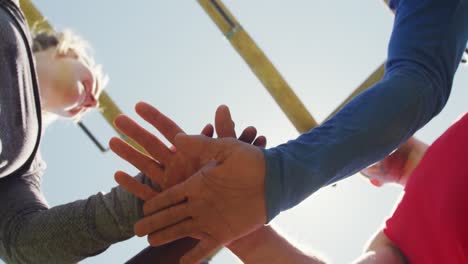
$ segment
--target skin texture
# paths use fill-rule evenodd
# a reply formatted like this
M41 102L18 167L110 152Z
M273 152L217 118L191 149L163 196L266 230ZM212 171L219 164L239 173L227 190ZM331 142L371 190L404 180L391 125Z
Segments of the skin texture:
M35 53L35 57L37 62L37 70L41 95L42 108L44 111L53 113L67 118L71 118L85 111L89 108L93 108L97 106L96 89L95 79L89 67L82 61L71 51L64 55L58 55L55 48L51 47L49 49Z
M119 138L115 137L110 140L109 144L112 150L123 159L129 162L139 169L146 175L151 178L153 182L162 188L163 190L173 186L178 183L182 182L199 169L200 165L197 160L188 158L182 153L175 151L175 147L168 147L158 138L140 126L130 118L124 115L120 115L114 122L122 133L131 138L144 147L148 154L141 153ZM138 103L135 108L136 112L145 120L159 130L168 141L174 144L176 135L185 133L180 127L156 109L145 103ZM235 137L234 125L228 107L221 106L217 109L215 118L216 132L220 138L229 137ZM238 139L256 146L262 146L266 145L266 138L262 136L256 138L257 133L255 127L247 127ZM118 183L127 183L134 177L124 177L125 172L119 171L115 175ZM143 192L143 197L141 192L133 192L144 200L148 200L155 193L146 191L142 189L136 189ZM214 132L212 125L206 125L201 134L208 137L212 137ZM123 184L124 188L134 186L130 184ZM123 182L122 179L127 179L127 181Z
M428 147L426 144L413 137L404 143L394 152L384 159L369 167L361 171L362 174L369 179L372 184L379 187L387 183L396 183L404 186L413 171L417 166L424 155Z
M134 165L160 186L163 190L186 179L200 168L200 163L198 159L193 159L186 156L182 153L166 146L156 137L141 127L128 117L124 116L120 116L115 121L116 126L125 134L143 146L149 154L146 155L139 152L118 138L111 139L110 144L111 149L121 157ZM175 143L175 136L184 132L174 122L152 107L144 103L139 103L136 107L137 113L144 119L160 131L171 143ZM116 181L128 190L144 200L149 201L158 193L149 187L141 184L124 172L118 171L115 175ZM219 137L236 137L234 125L227 107L222 106L216 111L215 122L216 131ZM249 127L244 130L238 139L258 147L264 147L266 144L266 138L261 136L256 139L256 131L254 127ZM145 225L145 221L152 221L150 214L146 219L136 225L135 230L137 234L141 234L140 227ZM148 239L151 245L160 245L160 236L149 236ZM201 233L197 234L195 233L190 236L202 240L198 243L195 249L204 243L205 234ZM212 136L212 127L206 126L201 134ZM210 252L222 245L221 243L213 242ZM200 256L200 260L206 256ZM146 202L144 208L149 204Z
M191 158L200 160L208 164L184 182L154 197L144 205L144 210L147 215L152 215L137 222L135 230L137 235L148 235L153 245L160 245L181 237L198 235L202 242L182 259L181 263L196 263L209 254L220 245L225 245L261 227L266 222L266 213L264 197L264 179L252 176L257 175L264 175L265 166L262 152L257 148L248 144L231 139L219 139L215 142L211 139L200 136L188 136L179 134L176 138L176 147ZM213 173L219 166L223 166L225 170L231 172L232 168L237 166L239 159L245 164L242 174L232 173L217 175ZM223 150L219 151L216 144L222 144Z
M192 173L198 169L199 165L196 159L191 158L164 146L159 140L126 116L121 116L116 119L115 124L123 133L143 145L149 153L154 153L147 156L139 152L118 138L113 138L110 143L111 149L117 154L134 165L150 174L153 181L162 184L164 189L173 185L179 181L186 180L182 172ZM314 257L308 256L292 245L272 228L265 226L231 243L228 247L235 254L245 263L284 263L288 262L299 263L325 263ZM155 109L146 104L141 103L136 106L137 113L161 132L172 143L176 135L183 132L174 122ZM118 171L115 175L115 179L119 184L143 200L149 201L159 193L155 190L140 183L124 172ZM221 105L216 112L215 123L216 131L219 137L236 137L234 125L227 107ZM161 246L153 249L146 249L130 263L140 263L157 259L165 258L165 263L175 263L174 258L167 259L168 253L167 249L162 255ZM185 238L163 246L171 248L171 256L179 256L193 248L197 244ZM267 140L263 137L256 138L256 132L253 127L247 127L239 138L243 142L264 148ZM213 136L213 128L208 125L203 129L202 134L209 137ZM169 166L162 166L156 157L165 162ZM154 244L153 237L149 236L149 243ZM202 238L203 234L195 237ZM252 251L253 246L256 250Z
M280 234L271 226L265 226L231 243L228 248L246 264L277 264L290 263L313 264L323 264L327 263L315 256L305 253L293 245L284 237Z

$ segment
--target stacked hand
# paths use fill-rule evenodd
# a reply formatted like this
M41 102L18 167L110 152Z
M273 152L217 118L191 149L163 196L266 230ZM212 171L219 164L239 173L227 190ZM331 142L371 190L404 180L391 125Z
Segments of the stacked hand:
M247 128L237 140L228 108L223 106L216 111L215 125L218 136L223 139L216 140L206 137L213 135L213 128L207 125L202 133L207 136L188 136L171 120L146 103L140 103L135 107L138 114L157 129L170 142L175 145L175 149L169 148L156 137L126 116L119 116L114 123L123 133L134 140L146 150L148 154L141 153L118 138L113 138L110 143L111 149L124 159L130 162L164 190L159 194L153 189L136 181L126 173L119 171L115 176L117 181L126 189L145 200L144 209L145 217L135 225L135 231L138 236L149 235L148 239L151 245L156 246L189 236L200 240L197 246L180 260L184 263L195 263L203 259L220 246L228 243L262 226L266 220L264 188L265 162L261 151L258 146L263 147L267 144L264 137L256 137L256 130L252 127Z

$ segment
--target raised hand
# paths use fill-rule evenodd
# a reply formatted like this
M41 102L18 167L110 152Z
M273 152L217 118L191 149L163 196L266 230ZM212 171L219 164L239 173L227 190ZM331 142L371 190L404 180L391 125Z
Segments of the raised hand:
M123 114L115 119L114 124L120 129L122 133L131 138L146 150L148 154L141 153L121 139L116 137L112 138L109 144L111 149L122 158L132 164L152 180L155 185L164 188L171 186L181 181L195 169L192 168L194 164L190 162L183 165L176 161L179 157L173 149L167 147L161 140L145 129L140 126L130 118ZM157 128L165 138L172 142L176 134L184 132L181 128L171 120L158 111L147 104L143 103L138 103L135 108L137 113L145 120ZM132 183L132 178L122 171L118 171L115 176L117 181L125 187L133 187ZM143 200L147 200L153 194L148 186L145 190L138 194ZM201 132L212 137L213 131L212 125L207 125ZM182 166L174 166L176 163Z
M410 175L417 166L422 158L428 146L422 142L413 137L411 137L394 152L382 160L367 168L361 171L362 174L370 180L372 184L379 187L386 183L395 183L405 185Z
M160 188L165 189L177 183L181 182L197 171L200 167L198 159L190 159L183 157L181 153L176 152L174 147L169 148L156 137L127 116L121 115L115 119L115 125L120 129L122 133L134 140L148 152L148 154L141 153L121 139L116 137L112 138L109 144L112 150L122 158L132 164L151 179ZM174 122L166 116L150 105L145 103L138 103L135 108L137 113L145 120L152 125L168 140L173 144L175 136L179 133L184 133L182 129ZM157 193L148 186L141 184L123 171L118 171L115 175L116 181L125 188L143 200L147 200ZM225 106L219 106L215 115L215 125L218 137L236 137L234 126L230 113L229 108ZM247 127L240 136L238 140L260 147L266 147L266 139L263 135L256 138L257 132L254 127ZM202 135L212 137L214 132L212 125L207 125L202 131Z
M149 240L153 246L164 244L188 236L194 237L201 240L198 245L181 259L181 263L196 263L207 256L220 245L225 245L261 227L266 221L266 211L264 195L264 188L265 162L262 151L258 148L231 138L225 138L216 140L201 136L190 136L178 134L175 142L178 151L185 153L192 159L199 159L200 164L207 164L195 174L183 182L159 194L145 203L144 208L145 214L153 214L137 222L135 229L137 235L144 235L149 234Z
M161 141L127 117L123 116L116 119L116 124L123 133L136 141L148 151L154 154L146 155L140 153L121 140L117 138L112 139L110 144L112 149L120 156L134 165L150 177L154 182L161 183L162 178L163 188L171 185L175 176L179 181L184 179L183 172L188 170L179 168L190 163L190 168L196 167L196 164L200 164L200 159L186 156L184 159L178 151L172 153L163 147ZM137 113L154 126L172 143L176 134L183 132L174 122L155 109L145 103L141 103L136 106ZM151 188L138 182L124 172L117 172L115 176L117 181L125 188L139 197L144 200L148 200L158 193ZM215 125L218 136L223 137L235 137L234 125L227 107L222 106L217 109L215 120ZM262 136L255 139L256 135L256 130L252 127L247 127L238 139L242 141L258 147L265 147L266 143L266 138ZM212 134L212 127L206 126L202 134L207 135ZM157 245L157 241L154 241L154 236L149 236L149 242L153 245ZM169 169L159 160L164 160L174 169ZM213 250L222 245L221 243L213 243ZM204 234L192 235L192 237L203 238ZM198 245L203 247L203 241ZM189 175L193 174L196 170L190 173ZM138 224L136 228L138 231Z

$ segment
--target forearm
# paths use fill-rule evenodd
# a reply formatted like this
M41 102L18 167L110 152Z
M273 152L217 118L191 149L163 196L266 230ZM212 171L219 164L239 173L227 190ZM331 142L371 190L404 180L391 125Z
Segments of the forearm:
M384 247L386 248L381 248L377 251L371 251L367 252L362 256L356 260L353 264L383 264L381 263L390 264L404 264L406 263L399 252L395 249L391 247Z
M322 187L352 175L367 166L383 158L409 137L418 129L431 119L433 111L430 101L431 94L426 87L432 85L423 78L416 79L402 74L398 76L390 76L356 98L343 108L340 112L327 122L294 140L274 148L265 151L266 165L266 191L268 218L270 220L281 211L291 208Z
M246 264L263 264L261 263L270 264L294 263L313 264L323 264L325 262L316 257L308 255L288 242L286 239L279 234L270 226L265 226L251 233L246 236L235 241L228 245L228 248Z
M356 264L378 264L382 263L391 264L402 264L407 263L405 257L401 252L394 244L384 233L381 229L380 231L375 234L375 235L367 248L365 253L353 263Z
M75 263L87 257L99 254L114 243L130 238L133 234L133 224L142 216L141 203L138 199L121 188L117 187L107 194L100 193L92 196L85 200L81 200L47 209L45 202L39 190L34 190L15 194L11 193L9 198L2 194L2 198L11 200L13 195L17 196L16 201L10 203L10 209L7 213L8 218L1 221L2 243L3 249L2 258L14 263Z
M349 176L369 165L383 158L441 111L447 100L451 89L453 77L461 58L468 36L468 28L467 3L454 0L446 1L437 0L427 1L408 0L402 1L397 9L395 25L389 47L388 60L384 79L354 99L329 121L294 140L265 152L266 165L266 193L268 221L274 218L279 212L293 207L321 187ZM422 29L423 24L427 26Z

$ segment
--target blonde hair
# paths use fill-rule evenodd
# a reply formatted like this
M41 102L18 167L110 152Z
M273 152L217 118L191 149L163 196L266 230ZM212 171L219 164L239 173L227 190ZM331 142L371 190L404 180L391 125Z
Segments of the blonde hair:
M50 48L55 48L57 55L61 55L63 56L72 53L76 56L76 58L89 67L96 81L96 98L98 98L107 85L109 79L107 75L103 73L102 65L96 63L92 55L92 51L89 44L83 39L72 31L68 29L60 32L44 31L34 32L33 28L32 39L33 37L33 46L32 48L34 53L46 50ZM73 118L74 121L79 121L84 113L83 113ZM44 115L45 119L50 118L51 113L46 112Z

